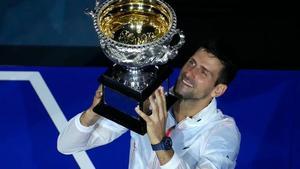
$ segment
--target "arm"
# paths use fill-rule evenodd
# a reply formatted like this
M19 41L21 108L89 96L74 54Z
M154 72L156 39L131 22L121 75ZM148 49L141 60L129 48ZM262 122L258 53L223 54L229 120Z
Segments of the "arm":
M159 161L162 169L189 169L193 168L200 169L230 169L234 168L235 164L236 157L239 150L239 144L240 140L239 133L236 129L232 122L229 122L217 127L211 133L204 144L205 148L198 160L197 164L193 166L189 166L187 162L176 154L173 149L169 150L164 150L156 151L156 154ZM165 126L167 115L167 111L165 107L165 100L162 88L160 88L149 98L150 102L150 106L152 110L152 114L148 116L137 107L136 112L146 121L147 125L147 133L151 144L156 144L160 142L165 135Z
M67 124L62 133L58 136L57 147L58 151L64 154L71 154L76 152L85 150L108 143L112 141L127 131L127 129L111 121L100 116L91 110L101 101L102 95L102 86L100 86L96 92L94 99L92 104L88 110L73 117Z

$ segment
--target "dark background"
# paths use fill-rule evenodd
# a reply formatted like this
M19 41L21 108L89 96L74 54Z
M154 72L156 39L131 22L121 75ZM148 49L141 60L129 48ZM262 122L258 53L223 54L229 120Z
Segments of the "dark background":
M255 1L239 1L229 0L225 1L191 0L168 0L167 2L173 7L177 15L178 21L178 28L183 30L186 37L186 44L179 50L179 54L174 61L176 66L180 66L185 58L193 53L198 41L212 35L222 36L228 39L229 44L232 44L236 50L239 57L237 61L241 69L300 69L300 64L298 61L296 30L297 30L296 23L299 19L296 16L296 4L288 1L271 2ZM83 1L59 0L33 1L0 1L0 65L7 65L72 66L106 66L112 63L103 55L100 49L98 43L97 35L93 27L91 18L83 13L85 9L94 7L94 1L87 0Z

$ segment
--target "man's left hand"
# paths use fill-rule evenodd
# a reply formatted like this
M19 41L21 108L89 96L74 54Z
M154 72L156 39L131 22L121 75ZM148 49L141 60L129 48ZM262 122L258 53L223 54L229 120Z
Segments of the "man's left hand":
M162 139L165 135L165 131L167 116L166 100L164 92L163 87L159 87L149 98L150 104L150 109L152 110L152 114L150 116L146 115L143 111L142 112L138 106L134 109L145 121L147 125L147 131L151 144L158 144Z

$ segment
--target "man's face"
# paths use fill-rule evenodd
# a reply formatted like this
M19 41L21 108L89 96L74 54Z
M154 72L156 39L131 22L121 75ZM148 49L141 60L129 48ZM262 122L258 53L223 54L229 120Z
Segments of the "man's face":
M210 53L206 52L204 49L200 49L191 57L183 67L175 85L175 93L184 99L201 99L209 97L214 97L211 92L215 89L215 84L219 76L219 74L223 66L219 60Z

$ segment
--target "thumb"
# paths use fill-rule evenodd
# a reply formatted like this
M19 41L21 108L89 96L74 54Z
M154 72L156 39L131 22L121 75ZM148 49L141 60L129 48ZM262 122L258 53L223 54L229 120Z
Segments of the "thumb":
M93 99L93 102L92 107L95 107L102 99L102 95L104 94L100 91L98 92L97 92Z
M103 93L103 87L101 84L97 90L96 89L95 95L93 99L93 102L91 107L94 108L99 102L100 104L101 99L102 101Z

